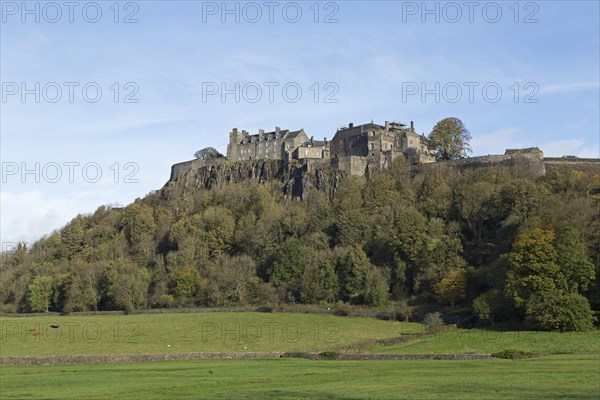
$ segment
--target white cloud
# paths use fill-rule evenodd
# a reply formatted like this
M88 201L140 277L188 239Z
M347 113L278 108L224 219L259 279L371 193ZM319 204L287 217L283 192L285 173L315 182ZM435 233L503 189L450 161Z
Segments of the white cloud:
M573 155L584 158L596 158L600 157L599 151L598 147L587 146L584 140L580 138L573 138L575 139L561 140L557 140L544 143L539 147L543 150L546 157L559 157L565 155Z
M8 243L23 242L32 243L47 234L65 225L79 213L91 213L108 197L105 193L93 191L87 192L56 194L52 195L37 190L18 193L3 191L0 195L1 212L2 216L0 223L1 240L3 244Z
M511 127L509 128L504 128L493 132L480 134L472 138L471 145L474 155L503 154L506 149L513 148L521 148L534 146L531 143L530 139L523 136L518 128Z

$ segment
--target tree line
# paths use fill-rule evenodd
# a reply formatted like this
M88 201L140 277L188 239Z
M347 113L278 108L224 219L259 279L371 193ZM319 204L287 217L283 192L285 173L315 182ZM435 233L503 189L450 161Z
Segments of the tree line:
M185 196L164 196L158 191L123 208L100 207L92 215L79 215L63 228L44 237L29 248L23 244L10 254L3 254L0 275L0 308L5 312L120 310L166 307L268 305L292 303L329 305L346 304L392 308L404 319L417 319L426 312L437 311L471 318L481 324L500 326L507 324L550 330L591 330L600 309L600 199L595 194L600 186L600 175L580 172L565 167L550 170L544 178L517 177L507 170L482 169L463 171L443 166L411 176L405 159L399 156L389 169L367 177L347 176L340 181L333 198L313 188L304 201L285 197L280 183L238 183L211 190L197 190Z

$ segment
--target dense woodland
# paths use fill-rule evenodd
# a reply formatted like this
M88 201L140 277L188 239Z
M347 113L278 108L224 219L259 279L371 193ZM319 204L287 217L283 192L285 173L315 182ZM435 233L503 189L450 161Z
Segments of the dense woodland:
M83 311L206 306L282 305L292 303L339 307L343 304L385 307L401 319L418 320L427 312L440 311L445 315L458 315L474 324L554 330L591 330L600 309L600 176L562 168L551 170L542 178L515 177L507 170L458 170L448 167L435 168L411 177L405 161L399 157L389 169L366 178L350 176L341 180L333 198L313 188L304 201L284 197L280 182L262 184L247 182L210 190L199 190L187 198L168 199L159 191L118 210L100 206L92 215L78 216L66 226L29 247L21 244L15 252L3 255L0 282L0 307L3 312Z

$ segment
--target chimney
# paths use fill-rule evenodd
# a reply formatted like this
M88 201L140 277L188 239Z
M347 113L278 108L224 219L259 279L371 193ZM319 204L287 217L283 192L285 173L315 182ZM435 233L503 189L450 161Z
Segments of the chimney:
M310 141L312 147L314 144L314 136L311 136Z
M352 129L354 125L352 124L354 123L349 123L349 129Z
M389 121L385 121L385 130L388 131L389 129Z
M238 132L238 128L233 128L232 132L235 134L239 133Z
M414 132L414 121L411 121L410 123L411 131Z
M280 132L280 127L277 127L276 125L275 130L276 134L279 134Z
M264 129L259 129L259 135L262 135L260 136L264 135Z

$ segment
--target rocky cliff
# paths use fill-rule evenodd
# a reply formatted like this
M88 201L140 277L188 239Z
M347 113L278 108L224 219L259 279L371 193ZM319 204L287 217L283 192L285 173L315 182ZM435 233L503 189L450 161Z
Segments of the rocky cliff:
M340 180L344 173L332 167L329 160L309 161L258 160L234 162L229 162L225 159L219 159L209 162L203 162L196 160L174 165L171 172L171 178L161 191L162 196L166 198L178 197L201 190L222 187L229 184L250 181L260 183L277 181L281 183L284 195L294 198L305 199L311 187L324 192L332 198Z
M181 199L193 194L200 190L222 187L229 184L250 181L260 183L280 181L284 195L293 198L305 199L312 187L323 192L332 199L340 181L347 173L334 162L327 160L257 160L232 162L223 157L210 160L195 160L173 165L169 182L159 191L164 199ZM515 177L537 178L545 175L547 170L567 165L574 169L592 173L600 173L600 159L556 158L544 158L543 153L538 148L509 150L503 155L493 155L467 158L458 160L410 166L413 176L432 168L456 168L461 170L485 168L506 169ZM361 169L367 176L374 172L377 166L365 159Z

